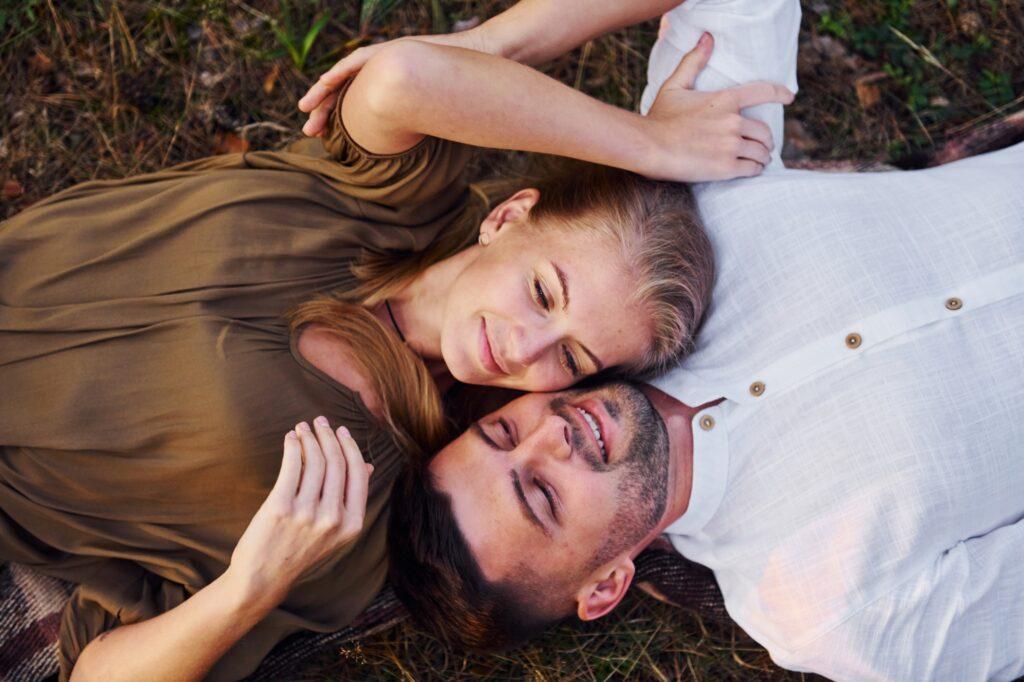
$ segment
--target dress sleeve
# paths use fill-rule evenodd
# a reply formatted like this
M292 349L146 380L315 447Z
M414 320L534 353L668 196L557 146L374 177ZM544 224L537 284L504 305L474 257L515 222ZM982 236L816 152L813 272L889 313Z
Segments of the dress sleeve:
M69 680L72 668L88 643L116 627L137 623L157 616L181 604L193 594L182 585L163 579L131 562L112 560L97 573L92 581L76 588L63 613L60 631L58 652L61 682ZM218 661L208 675L206 680L239 680L251 674L277 643L302 628L284 613L276 609L251 630Z
M472 148L449 140L428 136L406 151L392 154L378 154L367 151L354 141L342 122L341 103L351 82L343 86L338 101L329 118L323 138L306 138L292 144L287 151L320 158L333 163L323 166L324 172L347 194L358 199L391 208L408 208L428 204L450 204L452 199L467 194L467 185L463 172L472 154Z
M648 67L648 82L641 99L640 112L647 113L666 79L673 73L683 55L694 48L705 30L713 35L715 43L709 63L696 80L695 87L701 91L715 91L759 80L781 83L795 93L797 89L796 64L801 11L799 0L687 0L667 14L669 27L653 46ZM763 104L744 110L744 114L769 125L776 143L769 168L781 168L780 156L783 139L783 107L779 104Z
M777 663L785 668L814 672L834 679L909 680L1014 680L1024 674L1024 566L1024 520L957 544L921 571L814 640L790 651L770 652Z

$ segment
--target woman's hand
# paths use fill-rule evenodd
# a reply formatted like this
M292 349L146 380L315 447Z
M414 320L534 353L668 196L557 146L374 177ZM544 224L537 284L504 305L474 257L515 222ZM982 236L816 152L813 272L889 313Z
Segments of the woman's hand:
M644 174L654 178L681 181L709 181L756 175L768 164L774 145L769 127L762 122L741 116L740 109L766 103L791 104L794 94L782 85L764 82L755 82L715 92L698 92L693 89L696 78L705 67L713 49L713 37L705 32L695 48L684 56L676 70L664 83L646 117L654 149L659 150L658 158Z
M298 102L298 108L310 116L302 128L303 134L314 137L323 135L329 115L337 103L338 91L345 82L358 73L370 58L377 54L387 46L397 42L411 40L455 47L496 54L491 48L480 26L460 32L448 34L412 36L360 47L350 53L325 72Z
M267 604L279 605L299 577L356 539L363 527L371 465L363 461L359 448L345 427L339 428L336 436L325 417L317 417L312 431L304 421L285 437L281 469L275 485L238 542L225 575L249 597Z

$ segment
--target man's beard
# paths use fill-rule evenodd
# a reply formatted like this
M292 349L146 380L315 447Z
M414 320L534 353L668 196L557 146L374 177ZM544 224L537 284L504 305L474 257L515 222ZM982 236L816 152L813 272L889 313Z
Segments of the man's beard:
M589 395L599 399L613 419L629 428L632 435L625 457L610 465L609 469L624 469L624 475L618 487L616 514L605 541L591 563L591 569L602 564L625 549L637 543L661 521L667 505L669 473L669 439L665 423L649 399L637 386L624 382L616 382L602 387L611 392L611 396L585 389L572 391L569 400L578 395ZM572 437L576 448L589 447L589 441L575 428ZM564 399L558 399L551 403L556 412L569 402Z

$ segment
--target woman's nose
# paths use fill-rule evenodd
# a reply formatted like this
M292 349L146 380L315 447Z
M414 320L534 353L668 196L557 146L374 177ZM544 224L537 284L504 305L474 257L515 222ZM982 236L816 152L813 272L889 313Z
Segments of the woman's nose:
M538 362L549 353L552 346L557 345L557 338L551 329L528 329L518 326L511 335L511 342L507 359L518 369L528 368Z

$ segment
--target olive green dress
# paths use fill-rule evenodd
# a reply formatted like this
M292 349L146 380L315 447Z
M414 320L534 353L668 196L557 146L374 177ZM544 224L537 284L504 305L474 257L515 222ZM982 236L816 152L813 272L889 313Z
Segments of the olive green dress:
M348 264L364 249L421 249L462 212L479 208L463 182L466 148L430 137L401 155L369 155L350 140L336 115L324 140L303 140L285 151L215 156L125 180L85 182L41 202L0 225L0 560L18 561L80 584L65 612L59 640L63 680L86 644L107 629L149 618L178 605L225 570L237 540L271 488L280 467L283 436L296 423L322 414L350 428L368 461L374 462L365 530L358 541L293 590L288 599L236 645L213 669L211 679L238 679L252 672L277 641L299 630L333 631L346 625L370 603L385 581L386 498L404 457L356 395L303 360L281 314L317 293L353 286Z

